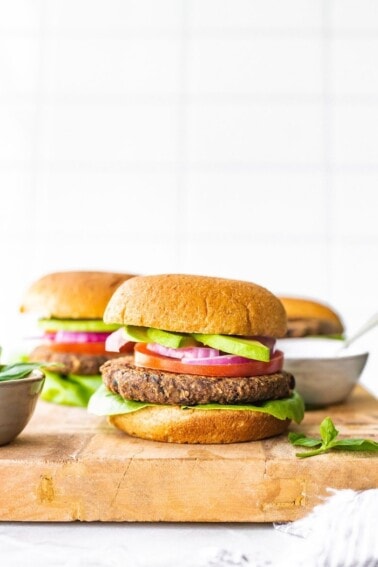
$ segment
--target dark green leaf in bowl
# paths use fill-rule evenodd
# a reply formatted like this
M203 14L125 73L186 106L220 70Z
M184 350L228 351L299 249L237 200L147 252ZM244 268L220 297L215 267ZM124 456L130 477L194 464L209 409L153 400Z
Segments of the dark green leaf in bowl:
M34 370L40 369L47 364L39 363L16 363L9 365L0 365L0 382L12 380L16 380L24 378L30 374Z

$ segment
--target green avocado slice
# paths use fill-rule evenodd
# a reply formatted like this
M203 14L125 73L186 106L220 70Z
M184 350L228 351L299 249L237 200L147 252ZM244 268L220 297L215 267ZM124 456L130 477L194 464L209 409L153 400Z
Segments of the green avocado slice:
M196 340L190 335L173 332L169 332L161 330L154 328L149 328L147 332L150 341L157 343L163 346L174 348L179 348L184 347L193 346L197 344Z
M125 339L129 339L130 341L139 342L149 342L148 336L147 333L147 328L145 327L134 326L130 325L126 325L124 328L124 335Z
M169 348L179 348L198 345L198 342L227 353L242 356L246 358L268 362L270 359L270 349L258 341L225 335L209 334L188 334L175 332L171 332L154 328L125 325L125 335L129 340L139 342L153 342Z
M126 334L130 339L139 342L153 342L169 348L177 348L196 345L196 341L189 335L165 331L159 329L127 325L125 328Z
M46 331L60 331L58 330L77 332L111 332L116 330L121 326L117 324L107 324L99 319L84 319L80 320L68 319L55 319L41 319L37 322L39 327Z
M251 359L267 362L270 360L270 349L261 343L255 340L251 340L242 338L223 335L211 334L197 334L197 333L192 336L200 342L206 345L224 352L240 356Z

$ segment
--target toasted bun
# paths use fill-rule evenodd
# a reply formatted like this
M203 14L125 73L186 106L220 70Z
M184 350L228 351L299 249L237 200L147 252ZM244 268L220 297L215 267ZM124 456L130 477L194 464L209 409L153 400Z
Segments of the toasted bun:
M314 319L328 323L327 327L329 333L341 333L345 330L343 324L338 314L331 308L329 306L314 300L290 297L279 297L286 311L288 321L295 319Z
M42 318L96 319L102 319L105 308L110 298L118 286L124 281L133 276L127 274L87 271L68 271L48 274L33 283L26 292L20 308L21 312L35 312Z
M177 406L167 407L152 406L131 413L111 416L108 418L110 423L119 429L132 436L155 441L178 443L203 444L231 443L253 441L281 434L287 430L290 420L280 420L268 414L251 411L225 410L204 410L182 409Z
M167 275L143 276L132 278L119 287L109 302L104 315L104 322L152 327L175 332L239 335L249 336L260 335L275 337L284 336L286 329L286 314L281 302L268 290L253 283L212 277L173 274Z

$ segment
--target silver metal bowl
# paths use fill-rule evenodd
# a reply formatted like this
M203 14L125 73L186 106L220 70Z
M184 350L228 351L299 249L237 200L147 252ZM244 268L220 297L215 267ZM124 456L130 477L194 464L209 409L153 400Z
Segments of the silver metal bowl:
M15 439L23 430L29 421L33 414L39 395L42 390L44 382L44 374L38 370L34 370L31 374L24 378L15 380L8 380L0 383L0 445L4 445L9 443Z

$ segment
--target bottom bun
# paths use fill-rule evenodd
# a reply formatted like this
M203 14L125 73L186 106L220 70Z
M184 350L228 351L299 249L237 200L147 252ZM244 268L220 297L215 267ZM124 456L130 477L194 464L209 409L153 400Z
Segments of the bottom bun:
M168 407L151 406L131 413L109 416L108 421L119 429L132 436L150 440L175 443L204 444L231 443L253 441L279 435L288 429L290 419L280 420L266 413L242 410L204 410L182 409L176 406Z

